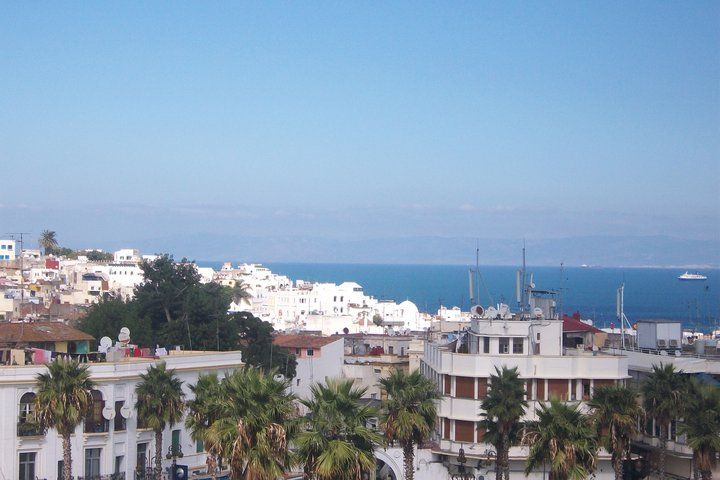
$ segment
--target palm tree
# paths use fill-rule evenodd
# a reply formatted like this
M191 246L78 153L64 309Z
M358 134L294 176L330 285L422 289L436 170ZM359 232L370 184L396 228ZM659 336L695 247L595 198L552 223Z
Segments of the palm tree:
M660 480L665 480L665 463L667 448L668 427L672 420L680 416L685 402L684 395L686 391L686 383L681 371L676 371L673 365L660 363L660 365L653 365L653 369L642 388L644 399L644 407L647 414L655 419L660 429L660 448L658 465Z
M367 426L369 419L378 415L375 410L360 402L367 389L355 387L353 380L330 379L324 384L316 384L311 387L312 399L300 401L308 410L306 430L299 434L297 441L297 455L304 468L306 478L321 480L360 480L364 474L369 474L375 467L374 449L382 442L382 435Z
M552 398L549 405L541 403L536 411L539 420L526 423L525 432L523 443L530 446L530 450L525 471L526 476L542 464L548 463L550 467L549 480L579 480L587 478L595 468L597 450L597 446L592 426L587 416L583 415L579 409L579 404L574 405L563 403L556 398Z
M251 291L251 286L241 280L237 280L235 284L231 291L231 296L232 300L236 305L240 306L243 301L248 301L253 298Z
M483 415L485 419L480 423L486 429L486 439L495 447L497 454L496 468L496 480L502 480L504 474L505 479L509 480L509 450L513 442L519 441L520 421L524 414L528 403L524 400L525 390L523 380L519 378L519 373L516 367L509 369L503 365L502 370L495 366L496 373L490 376L490 389L487 396L482 403Z
M58 358L47 366L48 371L37 375L36 380L37 393L36 398L36 413L38 420L43 427L55 429L62 438L63 442L63 480L70 480L72 475L71 436L78 425L82 422L89 410L92 402L91 392L95 384L90 378L90 374L86 365L81 365L77 362Z
M436 401L439 397L435 384L417 371L408 374L401 370L395 370L388 378L381 379L380 384L387 394L387 399L383 401L383 413L381 417L381 424L388 442L398 442L403 449L405 480L414 480L414 447L429 438L435 426L437 420Z
M247 367L235 371L221 381L221 393L213 408L216 416L209 428L206 437L212 446L218 445L223 458L229 459L232 478L255 480L273 480L282 476L292 463L288 445L294 438L297 428L294 418L296 409L293 403L294 395L287 393L289 381L274 379L275 371L266 374L262 370Z
M213 480L216 478L216 469L220 454L220 446L212 443L208 436L209 429L212 424L217 418L217 404L220 398L221 392L221 384L216 373L207 375L201 375L195 385L191 385L190 388L194 395L193 399L187 402L188 414L186 420L186 426L190 429L192 439L197 442L201 440L208 454L208 468Z
M588 407L592 410L591 418L596 428L598 437L607 451L611 453L613 466L616 480L623 480L623 461L629 452L631 437L638 432L638 420L643 412L639 404L637 392L626 386L612 386L602 386L595 389L593 397L588 403Z
M149 368L146 373L140 375L141 381L136 387L135 392L137 397L136 408L138 416L138 422L144 426L153 430L155 435L155 477L159 480L162 472L162 450L163 432L167 425L171 426L179 422L182 418L184 407L184 393L182 389L182 381L175 376L174 369L167 370L166 363L162 362Z
M701 384L694 380L689 387L688 403L686 411L690 412L679 426L678 433L687 435L687 445L693 449L694 462L703 480L711 480L712 472L716 465L716 456L720 449L720 389L713 386Z
M44 251L45 256L54 249L58 247L58 242L56 236L56 232L48 230L43 230L38 241L39 245Z

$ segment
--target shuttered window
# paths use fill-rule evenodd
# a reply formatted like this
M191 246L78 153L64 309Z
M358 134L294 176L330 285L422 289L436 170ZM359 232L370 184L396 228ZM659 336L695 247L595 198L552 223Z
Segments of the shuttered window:
M443 393L446 395L450 395L451 387L451 376L449 375L444 375L444 386Z
M474 442L474 436L475 422L458 420L455 420L455 441L463 442L467 442L471 443Z
M564 401L568 400L568 381L565 379L552 379L548 381L548 385L549 397L551 398L555 397L559 399Z
M443 439L445 439L449 440L450 438L450 423L449 419L445 418L443 420Z
M488 387L488 383L487 378L479 378L477 379L478 383L478 399L484 399L487 395Z
M474 378L468 377L456 377L456 398L465 398L474 399Z
M539 401L544 401L545 399L545 380L543 379L537 379L536 382L536 387L537 391L536 398Z

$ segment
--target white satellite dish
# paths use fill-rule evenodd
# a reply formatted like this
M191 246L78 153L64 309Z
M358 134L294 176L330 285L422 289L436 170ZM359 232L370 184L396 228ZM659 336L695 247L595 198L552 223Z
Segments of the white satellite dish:
M125 327L122 327L118 336L118 340L122 343L128 343L130 339L130 332L129 328Z
M536 306L533 310L533 314L535 318L542 318L543 316L543 311L541 308L537 307Z
M482 317L485 311L483 307L480 305L476 305L472 307L471 306L470 312L472 316L481 317Z
M133 410L130 406L127 405L126 401L121 408L120 413L123 418L128 419L132 416Z
M488 307L488 308L485 312L487 318L493 319L497 317L498 313L498 311L496 308L492 307Z
M115 411L113 407L109 406L105 406L102 411L102 413L103 417L107 420L111 420L115 418Z
M112 345L112 339L109 337L105 336L101 338L100 343L98 349L98 351L105 354Z

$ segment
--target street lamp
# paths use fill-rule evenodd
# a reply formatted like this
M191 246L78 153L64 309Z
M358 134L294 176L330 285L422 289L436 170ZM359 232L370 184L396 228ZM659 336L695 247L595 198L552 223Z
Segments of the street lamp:
M180 445L172 443L170 446L166 455L166 459L172 459L171 475L171 480L176 480L174 479L180 475L184 475L184 471L181 469L178 475L177 463L177 458L183 458L184 454L183 453Z

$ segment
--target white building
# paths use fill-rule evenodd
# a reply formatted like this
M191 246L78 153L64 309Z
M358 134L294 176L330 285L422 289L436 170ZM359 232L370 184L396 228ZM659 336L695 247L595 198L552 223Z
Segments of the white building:
M135 249L122 249L114 252L114 257L113 259L114 263L121 263L125 262L132 263L139 263L143 259L140 255L139 250Z
M88 420L78 427L72 437L73 477L96 478L113 474L123 474L126 479L134 478L136 467L149 466L154 453L154 435L151 430L138 427L135 409L135 388L140 380L139 375L161 360L149 358L135 358L114 362L89 364L91 378L98 384L94 396L95 405ZM0 366L0 408L7 413L0 418L0 466L3 478L25 480L60 478L63 457L62 440L53 429L43 435L32 423L32 416L36 376L47 369L42 365L24 366ZM200 373L217 372L221 377L242 365L240 352L172 352L164 360L183 382L183 389L189 399L192 394L188 386L195 383ZM205 472L205 454L201 446L193 442L183 421L166 429L163 435L163 455L174 442L181 447L184 457L177 462L188 466L190 471ZM163 466L168 467L171 462L163 457Z
M628 361L626 356L600 353L588 345L572 348L563 348L563 321L552 318L519 319L515 316L499 319L494 315L490 318L473 318L469 332L457 341L449 344L437 341L427 343L420 370L437 384L442 396L438 404L437 446L433 450L448 466L449 472L457 472L457 455L463 446L469 465L478 464L477 468L471 467L469 473L487 476L494 467L487 464L487 451L493 447L483 441L484 432L478 423L483 419L481 404L487 394L490 377L497 367L516 367L526 386L526 399L529 405L524 420L534 420L536 407L553 396L565 401L584 401L590 398L595 388L601 385L623 384L628 377ZM510 458L511 478L525 478L524 470L529 448L525 446L511 447ZM595 478L614 478L608 453L600 452ZM532 472L528 478L541 480L543 472Z
M16 256L16 240L0 240L0 261L5 260L15 260Z

